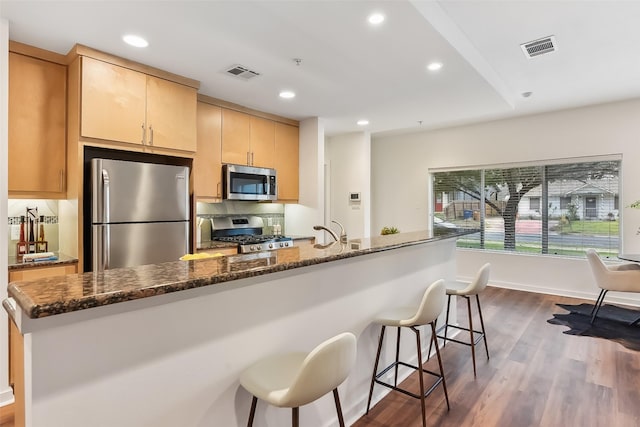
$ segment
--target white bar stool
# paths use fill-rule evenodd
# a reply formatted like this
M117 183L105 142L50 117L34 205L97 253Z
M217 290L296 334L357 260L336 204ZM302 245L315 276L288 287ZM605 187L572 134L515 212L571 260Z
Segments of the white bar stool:
M309 353L296 352L271 356L257 362L243 371L240 377L240 384L253 395L251 409L247 426L252 427L258 397L259 398L277 407L292 408L292 427L299 427L299 407L316 400L332 390L334 397L339 422L341 427L345 427L337 387L346 379L355 361L356 355L356 336L348 331L326 340Z
M448 296L445 325L438 330L441 331L443 327L445 331L444 336L438 335L438 337L444 340L443 348L448 340L461 344L467 345L471 347L474 375L477 376L476 367L475 347L482 339L484 340L486 355L489 360L489 354L483 318L480 303L479 295L487 286L490 274L490 264L486 263L481 267L473 281L469 283L455 281L446 283L446 293ZM468 311L469 327L467 328L452 324L449 324L449 315L452 296L460 296L466 299ZM470 341L466 342L448 337L448 327L456 329L470 332ZM476 299L477 307L481 325L481 331L473 330L473 318L471 310L471 297L475 295Z
M426 414L425 397L429 395L438 385L442 384L448 408L450 408L443 368L436 336L435 321L444 308L445 298L445 291L444 280L438 280L429 286L425 292L418 307L403 307L379 314L375 322L382 326L379 341L371 382L366 413L369 413L373 390L375 383L379 384L420 400L422 412L422 425L426 427ZM431 324L432 335L430 343L435 343L440 371L439 374L423 368L420 332L417 326ZM418 366L414 366L404 362L399 361L400 333L402 327L408 327L415 333L417 350ZM396 357L394 362L379 373L377 372L385 330L387 326L397 327ZM419 371L420 395L410 392L397 386L398 366L401 365ZM390 384L378 379L393 367L395 371L394 384ZM436 377L434 384L425 392L423 372Z

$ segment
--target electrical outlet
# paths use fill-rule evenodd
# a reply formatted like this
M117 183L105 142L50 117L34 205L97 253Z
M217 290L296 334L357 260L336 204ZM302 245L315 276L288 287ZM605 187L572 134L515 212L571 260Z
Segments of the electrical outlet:
M12 224L11 227L11 240L19 240L20 232L20 226L16 224Z

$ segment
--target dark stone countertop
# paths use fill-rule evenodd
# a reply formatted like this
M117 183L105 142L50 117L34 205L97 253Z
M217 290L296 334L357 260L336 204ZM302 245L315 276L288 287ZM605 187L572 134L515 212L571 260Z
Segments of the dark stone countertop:
M354 239L345 244L338 242L327 245L304 245L280 250L187 261L180 261L108 270L98 274L90 273L53 277L30 281L13 282L8 285L8 295L15 299L16 304L29 318L39 318L144 298L201 287L278 272L404 247L459 237L478 231L461 229L438 229L434 231L411 232L363 239Z
M45 261L25 262L23 263L18 257L14 256L8 257L8 271L16 270L32 268L43 267L54 267L59 265L72 264L77 264L79 259L57 252L53 252L58 258L57 260Z

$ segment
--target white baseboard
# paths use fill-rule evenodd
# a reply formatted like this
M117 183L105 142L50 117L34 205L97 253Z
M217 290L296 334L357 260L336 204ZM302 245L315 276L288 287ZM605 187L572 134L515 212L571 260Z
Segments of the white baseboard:
M600 291L600 288L594 289L594 292L585 292L562 289L545 287L541 287L530 285L507 282L501 282L491 281L490 286L501 288L524 291L543 294L561 296L577 298L591 300L595 301ZM615 303L633 306L640 307L640 302L637 298L625 297L625 293L617 292L612 292L607 294L605 301L605 303ZM628 295L640 295L640 294L628 293Z
M9 387L5 389L0 391L0 407L5 406L9 404L14 403L14 397L12 389Z

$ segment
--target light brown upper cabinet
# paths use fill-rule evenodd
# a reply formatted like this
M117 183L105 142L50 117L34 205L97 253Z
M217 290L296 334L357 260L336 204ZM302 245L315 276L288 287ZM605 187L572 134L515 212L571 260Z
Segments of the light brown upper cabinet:
M80 132L82 137L99 139L141 145L151 149L155 147L192 152L196 151L196 117L197 89L85 56L82 59Z
M222 186L221 182L222 176L221 147L221 127L222 115L221 108L213 105L202 102L198 102L197 107L197 149L193 163L194 193L197 198L204 199L222 199Z
M299 128L295 126L279 123L275 123L275 168L277 172L278 188L278 200L285 201L297 201L299 196Z
M10 51L9 56L8 162L8 191L10 197L36 197L57 199L66 198L65 187L66 89L66 67L59 64L16 53Z
M274 149L275 131L274 122L244 113L227 109L222 109L222 162L225 163L274 168L275 164L274 160L275 154Z

